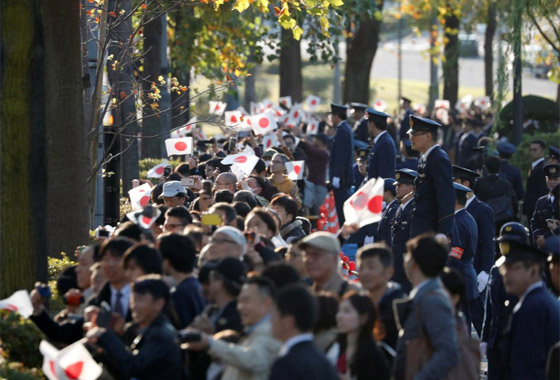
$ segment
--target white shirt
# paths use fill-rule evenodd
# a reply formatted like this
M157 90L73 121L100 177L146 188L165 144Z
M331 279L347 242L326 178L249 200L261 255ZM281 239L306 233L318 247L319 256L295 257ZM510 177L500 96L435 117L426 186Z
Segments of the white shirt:
M431 152L432 151L437 147L439 147L439 144L435 144L431 147L422 155L420 160L425 163L428 157Z
M403 211L402 210L415 198L411 197L406 203L402 204L399 206L399 210Z
M466 208L462 208L457 210L456 209L455 214L456 214L460 211L465 209Z
M532 169L536 168L534 167L536 166L542 161L544 161L544 158L541 158L535 161L533 161L532 165Z
M477 196L474 196L472 197L468 199L467 199L466 203L465 208L468 208L470 204L476 197Z
M428 283L430 279L427 279L423 281L415 287L412 290L409 295L409 299L413 299L418 292L423 287Z
M299 343L307 341L312 341L314 336L310 333L306 333L304 334L300 334L292 337L286 341L284 343L281 348L279 352L279 357L285 356L290 350L292 347Z
M124 287L119 290L110 285L111 295L111 305L114 312L117 298L117 293L120 292L121 296L120 300L123 312L123 318L125 318L128 313L131 291L130 285L126 284Z
M528 288L525 292L520 298L513 310L513 313L517 312L521 307L524 300L529 293L535 289L545 286L543 281L537 281L537 282L530 286Z
M374 144L377 143L377 142L382 135L388 132L384 130L385 131L383 131L378 135L374 138Z

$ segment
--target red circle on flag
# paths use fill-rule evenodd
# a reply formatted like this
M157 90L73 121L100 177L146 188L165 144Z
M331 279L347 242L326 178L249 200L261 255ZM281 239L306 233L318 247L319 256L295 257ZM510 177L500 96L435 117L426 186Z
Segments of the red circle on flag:
M149 202L150 198L149 196L143 196L140 200L139 202L142 207L143 207L147 206L148 202Z
M164 172L164 168L163 166L159 166L161 167L157 167L155 170L155 173L159 175L162 175Z
M181 141L177 142L176 142L174 146L176 150L181 151L183 151L187 149L187 144L185 142Z
M81 375L83 369L84 363L83 361L79 361L68 366L64 371L66 376L70 379L79 379Z
M368 202L368 196L364 192L360 192L352 202L352 206L357 210L361 210L365 207Z
M299 114L298 110L297 112L296 110L294 113L294 118L298 118Z
M219 104L217 104L215 108L215 111L217 111L221 108Z
M301 166L297 165L298 166L294 166L294 170L297 175L299 175L299 174L301 170Z
M367 203L367 206L370 212L377 214L382 212L382 207L383 197L379 195L372 197Z
M246 162L247 161L247 157L245 156L238 156L240 157L236 157L233 161L237 163L241 163L241 164Z
M317 104L317 100L315 99L313 99L311 103L312 105L316 105Z
M270 123L268 119L266 117L262 117L264 118L259 119L258 125L262 128L266 128L268 127Z
M238 121L236 116L234 114L231 118L231 120L233 123L237 123L237 121Z
M145 225L149 225L152 219L152 218L147 216L143 216L142 221Z
M272 144L272 140L270 139L268 139L266 145L267 148L270 148Z

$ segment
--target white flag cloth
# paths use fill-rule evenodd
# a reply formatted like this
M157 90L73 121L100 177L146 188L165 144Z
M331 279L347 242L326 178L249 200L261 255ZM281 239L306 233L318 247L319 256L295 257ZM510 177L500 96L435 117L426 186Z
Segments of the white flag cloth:
M380 99L379 99L377 100L376 100L373 107L376 111L383 112L387 109L387 105L386 102Z
M252 156L242 156L245 158L241 159L240 159L232 165L232 172L236 173L235 172L239 169L240 170L247 175L250 175L259 160L259 157L255 155L250 155Z
M280 145L276 133L272 133L264 136L263 137L262 142L263 148L265 151L275 146L276 146Z
M345 224L359 223L360 228L364 226L381 220L383 199L384 179L382 178L378 178L376 179L370 179L365 185L360 188L345 202L343 207L345 219L346 219Z
M314 135L318 133L319 131L319 120L312 118L307 125L306 134L309 135Z
M303 179L304 167L304 162L303 160L301 161L294 161L286 162L285 165L288 175L288 179L293 180L299 180Z
M256 115L260 113L261 112L261 108L259 103L251 102L250 105L251 115Z
M193 137L184 137L182 138L171 138L165 140L165 144L168 156L177 155L183 155L192 154L193 150Z
M142 211L133 211L127 214L127 218L132 222L144 228L148 229L154 224L157 219L161 214L160 210L154 207L154 213L152 216L144 215Z
M457 111L461 112L465 111L469 109L473 100L473 99L472 95L469 94L458 100L456 105L455 107Z
M167 160L164 160L163 162L157 165L150 169L147 173L147 177L150 178L160 178L164 173L165 167L169 165Z
M236 110L237 111L226 111L225 114L224 121L226 126L231 127L235 127L241 124L242 122L242 114L241 112Z
M321 99L318 97L313 95L309 95L306 99L305 102L307 110L312 112L316 111L317 107L320 105Z
M194 130L196 126L197 118L195 115L194 117L189 120L186 124L179 128L170 132L170 137L173 138L178 138L185 137Z
M279 98L279 103L283 105L287 108L290 109L292 106L292 100L291 96L284 96Z
M293 127L291 128L298 126L302 119L303 110L302 110L300 105L298 104L293 106L288 114L288 117L285 123L287 127Z
M487 96L483 96L485 97L480 97L475 99L474 103L476 107L478 107L482 110L484 111L488 109L491 105L491 102L489 97Z
M33 312L33 308L29 294L27 290L19 290L14 293L9 297L0 301L0 309L10 310L19 313L23 317L27 319Z
M147 206L150 201L150 196L152 191L152 187L149 184L145 183L128 191L130 199L132 208L133 211L142 209Z
M264 99L260 104L262 110L265 111L274 107L274 103L268 99Z
M209 101L209 113L213 115L217 115L220 116L224 113L227 104L225 102L213 101Z
M436 99L438 100L435 100L434 108L437 109L441 108L444 109L449 110L450 108L450 104L449 100L440 99Z
M256 135L263 135L273 131L277 128L277 124L271 111L269 111L253 116L252 117L252 126L253 130Z
M95 380L101 375L102 370L99 364L97 364L81 341L79 341L59 351L44 340L40 344L40 350L44 357L43 366L43 371L50 380Z
M230 155L226 156L220 163L224 165L241 164L245 163L248 161L249 157L253 156L255 154L239 153L238 154Z

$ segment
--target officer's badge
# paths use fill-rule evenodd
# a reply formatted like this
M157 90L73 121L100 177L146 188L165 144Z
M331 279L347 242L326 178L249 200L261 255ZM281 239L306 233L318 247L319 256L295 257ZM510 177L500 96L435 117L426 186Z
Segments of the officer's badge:
M418 177L423 178L427 177L426 176L426 175L422 173L423 174L420 173L419 172Z
M396 175L396 180L398 181L400 178L400 172L397 172Z
M556 174L557 171L555 167L553 167L549 169L549 173L552 174Z
M506 226L504 230L506 231L504 232L509 232L513 229L512 228L511 226Z
M500 250L503 255L505 255L509 254L510 250L510 244L507 242L502 242L500 245Z

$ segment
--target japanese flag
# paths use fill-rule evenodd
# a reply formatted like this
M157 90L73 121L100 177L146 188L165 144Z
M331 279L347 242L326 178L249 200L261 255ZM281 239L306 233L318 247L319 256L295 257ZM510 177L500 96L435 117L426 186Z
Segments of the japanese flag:
M32 306L29 294L27 290L21 290L17 291L9 297L3 300L0 300L0 309L10 310L19 313L23 317L27 319L33 312L33 306Z
M345 224L349 224L358 223L360 227L382 220L381 219L383 198L384 182L383 178L370 179L366 184L359 189L345 202L343 207L345 219L346 219Z
M268 133L277 129L277 124L271 111L267 111L267 112L252 116L252 122L251 122L253 130L256 135L263 135Z
M262 111L265 111L274 107L274 103L271 101L267 99L265 99L260 103Z
M170 132L170 137L172 138L176 138L187 137L188 134L191 133L196 126L197 117L195 116L186 123L186 124L179 128Z
M242 151L242 153L231 155L226 156L223 160L222 158L221 164L226 165L239 164L243 164L247 162L249 158L250 157L254 155L255 154L251 154L243 153Z
M281 121L282 119L286 113L286 111L280 107L276 106L272 109L276 121Z
M156 208L152 208L151 207L152 213L151 217L147 211L151 208L146 209L142 211L134 211L127 214L127 218L132 222L144 228L149 229L154 223L161 214L160 210Z
M164 171L165 167L169 165L167 160L164 160L163 162L157 165L150 169L147 173L147 177L150 178L160 178L164 173Z
M44 357L43 367L43 371L50 380L95 380L101 375L102 371L101 367L97 364L81 341L79 341L59 351L54 347L45 341L42 341L39 348Z
M249 156L241 156L244 158L237 158L232 167L232 172L237 173L240 171L246 174L246 175L250 175L259 160L259 157L255 155Z
M318 133L319 131L319 120L312 118L307 125L306 135L314 135Z
M458 101L455 107L459 112L463 112L469 109L471 105L472 101L472 95L469 94L459 100Z
M306 99L305 102L307 110L312 112L316 111L317 107L320 105L321 99L318 97L313 95L309 95Z
M216 115L221 116L224 112L226 108L226 103L217 101L209 101L209 113L213 115Z
M225 116L224 121L226 126L231 127L235 127L241 124L242 122L242 113L239 111L227 111L226 113L225 111Z
M486 97L480 97L475 99L474 103L476 107L482 108L480 109L484 111L491 107L491 102L489 97L485 96Z
M150 196L152 191L152 187L146 183L132 189L128 192L131 202L132 210L138 210L142 209L148 205L150 201Z
M202 128L199 128L195 130L194 135L197 139L198 140L208 140L208 138L204 131L203 132Z
M303 111L299 105L294 105L296 106L292 107L288 115L288 119L286 123L285 123L287 126L292 128L298 125L299 125L300 122L302 118Z
M380 99L376 100L373 106L373 107L376 111L383 112L387 109L387 105L386 102Z
M260 113L261 112L261 108L259 104L257 103L252 102L250 103L251 115L256 115Z
M448 110L450 109L450 104L449 100L440 99L436 99L438 100L435 100L434 108L436 109L440 109L440 108Z
M171 138L165 140L165 144L168 156L175 155L183 155L192 154L193 150L193 137L184 137L182 138Z
M292 106L292 100L291 96L284 96L279 98L279 103L283 105L287 108L290 109Z
M262 141L264 151L265 150L267 150L275 146L279 146L279 142L276 133L272 133L270 134L264 135Z
M286 162L285 165L288 175L288 179L293 180L299 180L303 179L304 165L304 161L289 161L291 162Z

